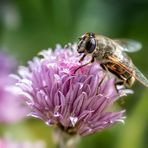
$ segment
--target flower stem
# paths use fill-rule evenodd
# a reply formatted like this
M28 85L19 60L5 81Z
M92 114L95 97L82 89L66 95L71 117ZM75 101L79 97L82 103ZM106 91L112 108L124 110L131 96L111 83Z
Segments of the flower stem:
M67 133L64 132L58 129L55 129L54 133L53 134L53 139L55 143L56 147L57 148L77 148L77 146L80 140L80 137L76 136L78 135L73 136L72 134L72 136L67 134Z

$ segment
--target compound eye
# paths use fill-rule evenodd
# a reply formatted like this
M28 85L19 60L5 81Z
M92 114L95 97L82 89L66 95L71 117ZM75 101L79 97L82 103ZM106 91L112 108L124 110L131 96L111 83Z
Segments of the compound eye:
M95 50L96 46L96 42L94 38L90 38L89 41L86 42L86 46L85 47L88 53L91 53Z

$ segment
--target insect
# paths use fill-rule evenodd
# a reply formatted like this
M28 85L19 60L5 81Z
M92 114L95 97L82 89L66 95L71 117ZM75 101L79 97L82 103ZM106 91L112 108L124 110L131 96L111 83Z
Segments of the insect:
M118 81L115 83L122 85L126 87L131 87L136 79L137 80L147 87L148 87L148 80L133 63L131 59L126 53L127 52L134 52L140 50L142 46L139 42L132 40L121 40L111 39L107 37L99 35L94 35L96 34L89 32L91 33L85 33L81 38L80 36L77 51L83 55L80 60L80 62L83 61L86 56L89 55L91 56L91 60L89 62L85 64L80 66L80 68L91 63L95 61L98 61L103 69L110 72L116 76Z

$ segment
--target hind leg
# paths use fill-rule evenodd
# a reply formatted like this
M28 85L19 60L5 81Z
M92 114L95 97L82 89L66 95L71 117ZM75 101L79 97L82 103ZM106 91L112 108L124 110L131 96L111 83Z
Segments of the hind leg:
M128 78L125 83L125 86L129 88L130 87L134 84L135 80L135 78L131 76L131 77Z

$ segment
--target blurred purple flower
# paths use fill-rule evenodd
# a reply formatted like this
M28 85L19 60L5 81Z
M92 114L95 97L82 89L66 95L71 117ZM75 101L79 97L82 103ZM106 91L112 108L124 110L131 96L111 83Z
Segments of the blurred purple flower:
M45 148L45 144L43 141L39 141L33 142L27 141L23 142L25 141L21 142L16 142L11 140L5 139L0 139L0 148Z
M51 49L42 51L39 55L43 58L34 58L32 62L31 60L28 67L21 67L19 70L19 76L15 76L18 81L17 85L20 89L20 93L23 95L32 111L29 115L38 118L42 119L48 126L55 125L65 132L69 134L76 134L84 136L97 132L109 127L114 124L118 122L124 122L124 115L125 110L120 111L116 112L111 110L112 105L118 98L124 94L124 90L117 90L115 86L115 78L109 78L106 74L101 68L98 63L94 63L84 67L80 69L75 73L74 72L81 64L78 62L80 57L78 57L76 50L76 46L72 45L72 50L68 48L67 49L63 49L58 45L53 53Z
M16 61L12 58L8 56L8 55L4 53L0 53L0 123L12 123L16 122L24 117L26 113L26 109L23 107L22 106L20 99L17 95L9 91L8 88L10 89L11 86L15 84L9 76L10 73L15 71L16 69Z
M12 57L8 56L9 55L3 52L0 52L0 75L5 75L11 73L16 70L17 66L17 63L16 62Z

